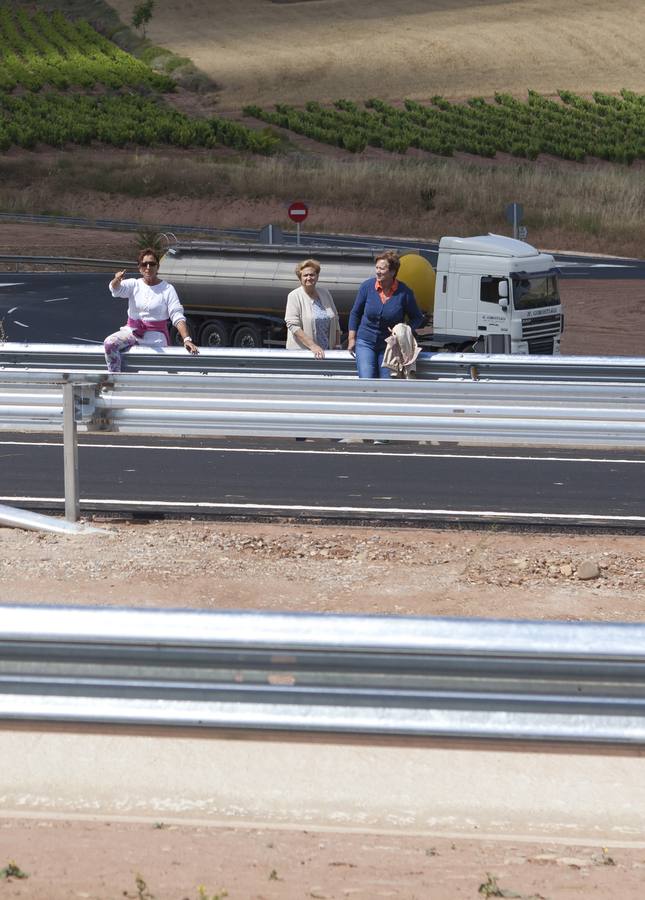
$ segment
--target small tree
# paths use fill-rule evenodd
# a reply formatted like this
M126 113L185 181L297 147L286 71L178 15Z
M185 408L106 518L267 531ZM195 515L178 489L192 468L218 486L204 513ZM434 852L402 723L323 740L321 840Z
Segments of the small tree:
M132 24L136 29L141 28L144 39L146 36L146 26L151 20L155 4L155 0L143 0L145 1L135 6L132 18Z

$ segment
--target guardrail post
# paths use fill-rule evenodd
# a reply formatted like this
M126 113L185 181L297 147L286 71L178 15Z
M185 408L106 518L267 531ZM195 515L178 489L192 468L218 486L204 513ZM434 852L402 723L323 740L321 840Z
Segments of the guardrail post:
M75 412L77 396L76 386L72 383L68 382L63 385L63 426L64 448L64 478L65 500L65 517L68 521L77 522L80 516L77 427Z

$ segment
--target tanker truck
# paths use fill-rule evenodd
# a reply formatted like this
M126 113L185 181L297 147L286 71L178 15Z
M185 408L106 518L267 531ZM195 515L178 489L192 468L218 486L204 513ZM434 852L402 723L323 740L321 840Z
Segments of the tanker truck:
M547 354L559 353L563 319L554 259L524 242L491 234L477 237L443 237L439 244L436 273L427 259L416 251L402 252L399 278L413 289L420 307L428 316L433 328L424 329L419 342L428 350ZM360 283L374 275L374 252L370 250L307 246L242 245L189 241L173 244L163 256L158 274L176 287L184 307L192 334L201 346L253 348L263 346L285 346L284 314L287 294L299 285L294 270L297 262L309 257L318 259L322 267L319 283L331 290L344 329Z

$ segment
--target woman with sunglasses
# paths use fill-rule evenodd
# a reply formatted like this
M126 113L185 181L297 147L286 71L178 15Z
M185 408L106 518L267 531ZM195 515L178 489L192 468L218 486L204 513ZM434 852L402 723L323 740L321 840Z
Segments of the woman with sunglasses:
M128 300L128 316L126 324L105 339L104 348L108 371L120 373L122 366L122 354L137 343L156 348L167 346L170 342L168 327L169 318L178 331L188 352L195 355L200 352L189 333L183 308L173 286L157 276L159 257L154 249L146 248L138 254L139 278L125 278L125 270L117 272L109 285L111 296Z

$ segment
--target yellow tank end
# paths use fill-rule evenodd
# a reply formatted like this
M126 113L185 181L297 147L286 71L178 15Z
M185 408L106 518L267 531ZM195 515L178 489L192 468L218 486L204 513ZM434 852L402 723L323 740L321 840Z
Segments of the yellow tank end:
M397 277L413 290L419 307L430 316L433 312L434 306L434 296L436 276L435 272L428 260L418 254L409 253L401 256L400 267Z

